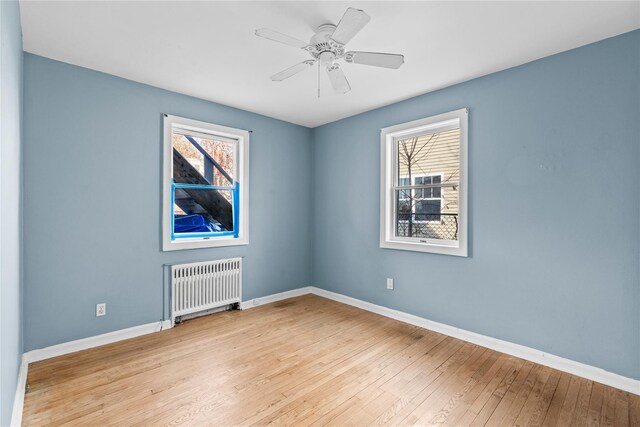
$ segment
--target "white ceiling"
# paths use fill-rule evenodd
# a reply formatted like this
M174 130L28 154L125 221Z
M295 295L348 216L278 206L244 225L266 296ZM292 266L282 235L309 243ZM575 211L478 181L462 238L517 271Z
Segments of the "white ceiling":
M328 2L202 2L168 1L163 2L23 1L21 5L24 50L28 52L310 127L316 126L609 37L640 28L640 2L394 2ZM271 82L269 76L311 57L304 51L254 36L255 28L267 27L306 41L313 35L313 29L324 23L337 23L348 6L363 9L371 16L371 21L347 46L348 50L378 51L405 54L405 63L398 71L353 64L342 65L353 89L345 95L333 94L326 74L321 76L322 98L317 98L317 69L309 69L283 82Z

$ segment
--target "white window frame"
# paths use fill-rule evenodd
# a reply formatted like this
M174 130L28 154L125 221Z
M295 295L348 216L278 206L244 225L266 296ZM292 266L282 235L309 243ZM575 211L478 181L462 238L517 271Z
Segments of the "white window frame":
M468 225L467 202L468 180L468 108L461 109L418 120L381 129L381 189L380 212L380 248L414 251L468 257ZM410 237L402 237L396 236L395 219L397 215L394 191L394 184L397 177L397 151L395 147L396 141L428 133L433 133L460 128L460 170L458 202L458 241Z
M164 114L163 154L163 184L162 235L163 251L245 245L249 244L249 132L247 131L171 115ZM173 207L171 203L171 186L173 178L173 152L172 135L174 127L182 128L196 134L213 135L236 140L237 144L234 153L237 168L234 177L239 183L239 194L238 237L226 236L172 239L171 221Z

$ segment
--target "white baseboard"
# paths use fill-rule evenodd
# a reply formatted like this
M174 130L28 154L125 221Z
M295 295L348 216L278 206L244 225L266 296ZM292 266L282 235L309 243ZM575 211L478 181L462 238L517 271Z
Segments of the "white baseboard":
M312 293L311 287L303 287L296 289L292 290L257 298L250 300L241 302L240 306L241 310L248 309L262 305L271 303L286 299L295 297L307 294Z
M171 321L169 320L162 320L160 323L160 327L159 332L160 330L161 331L173 328L173 325ZM154 331L154 332L158 332L158 331Z
M11 427L20 427L22 423L22 419L25 393L26 389L28 368L28 363L23 354L19 371L13 408L12 410Z
M171 328L172 326L170 320L164 320L115 331L95 336L68 342L26 352L23 357L26 359L27 364L91 348L124 340Z
M605 370L524 346L479 334L385 307L315 287L311 287L311 293L336 301L430 330L517 357L597 382L635 394L640 396L640 380L625 377Z

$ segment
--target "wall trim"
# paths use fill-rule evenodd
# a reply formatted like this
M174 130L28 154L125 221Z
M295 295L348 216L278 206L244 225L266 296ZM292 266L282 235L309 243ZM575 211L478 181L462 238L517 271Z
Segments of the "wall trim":
M11 424L12 427L19 427L22 423L23 407L27 381L28 363L23 354L19 370L13 407L12 411Z
M588 365L528 347L476 333L389 308L340 294L315 287L311 287L311 293L323 297L410 324L504 353L546 366L635 394L640 396L640 381L607 371L603 369Z
M269 295L263 297L252 299L253 300L243 301L240 305L241 310L252 308L290 298L312 293L312 287L307 286L275 294Z
M31 363L75 352L128 339L171 328L172 326L170 320L164 320L119 330L99 335L76 340L26 352L23 356L27 363Z

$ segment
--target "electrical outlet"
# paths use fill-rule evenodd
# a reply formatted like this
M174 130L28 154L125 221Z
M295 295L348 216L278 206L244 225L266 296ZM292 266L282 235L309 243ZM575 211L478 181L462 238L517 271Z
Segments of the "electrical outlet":
M387 278L387 289L389 290L393 290L394 288L394 280L391 278Z
M96 315L97 317L106 315L106 303L98 303L100 304L96 304Z

